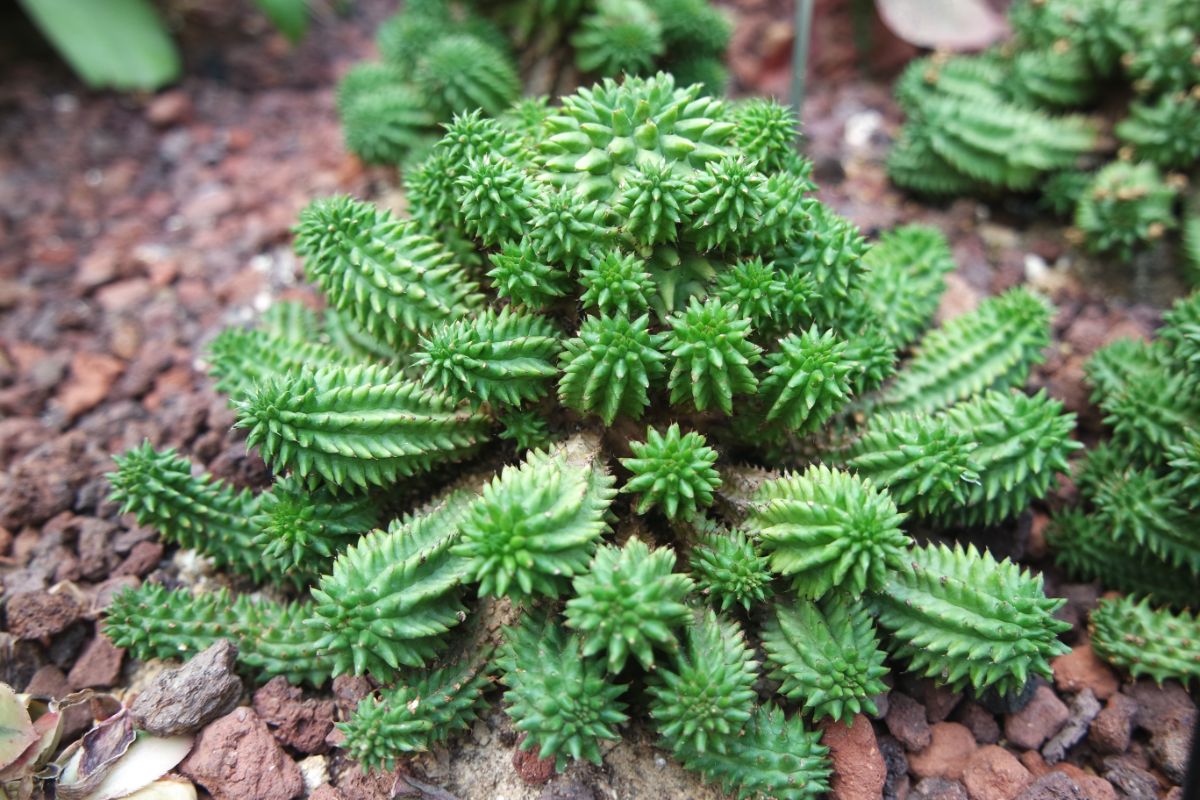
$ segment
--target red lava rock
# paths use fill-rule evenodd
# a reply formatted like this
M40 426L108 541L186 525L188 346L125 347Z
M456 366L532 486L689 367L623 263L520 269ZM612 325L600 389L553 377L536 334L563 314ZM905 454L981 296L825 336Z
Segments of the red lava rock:
M1064 773L1055 771L1040 777L1018 796L1018 800L1089 800L1089 796L1080 785Z
M192 112L192 101L184 91L176 89L167 91L153 99L146 108L146 119L156 127L165 128L187 121Z
M1104 707L1093 721L1089 731L1089 742L1101 754L1117 754L1125 752L1129 746L1138 709L1137 702L1120 692L1111 696Z
M66 675L56 665L48 664L38 669L30 679L24 690L26 693L60 699L70 692Z
M120 676L125 650L114 645L108 637L102 633L97 633L73 665L67 677L71 689L76 690L91 688L95 689L112 687L116 684Z
M6 556L9 552L13 539L12 533L6 528L0 526L0 557Z
M82 611L75 599L65 592L53 593L46 591L18 592L9 598L6 607L8 631L20 639L36 639L60 633L81 617Z
M333 700L304 699L302 690L289 684L283 676L277 676L254 693L253 708L282 743L306 754L322 753L328 750L326 738L334 726L333 718L335 707Z
M133 576L140 578L145 577L157 567L163 556L165 546L159 542L144 541L135 545L123 562L118 565L112 572L112 577Z
M830 796L836 800L875 800L880 797L887 777L887 770L870 721L865 715L857 714L849 724L828 722L823 727L821 742L829 747L833 771Z
M545 784L555 775L555 761L553 757L542 759L536 750L523 750L518 747L514 752L512 758L512 766L525 784L533 786ZM518 743L524 740L524 733Z
M1039 749L1045 741L1059 731L1069 718L1069 709L1057 696L1051 688L1043 685L1038 687L1031 701L1020 711L1006 716L1004 727L1005 736L1013 745L1025 749Z
M97 616L109 607L114 596L120 592L130 588L138 588L141 584L141 580L134 576L125 575L109 579L98 585L95 590L90 611L91 615Z
M1182 784L1186 778L1189 756L1192 751L1193 726L1176 723L1152 735L1149 748L1151 759L1173 783Z
M959 781L970 758L977 748L976 742L969 729L962 724L951 722L939 722L931 727L932 738L930 746L920 752L909 756L910 771L919 778L938 777Z
M244 800L249 797L258 800L292 800L304 794L304 786L300 769L284 751L252 709L242 707L208 725L199 735L191 752L179 766L180 772L209 791L215 800Z
M396 784L400 772L366 771L358 763L340 771L337 777L337 789L340 797L350 800L393 800L393 788Z
M938 777L927 777L918 782L907 800L968 800L967 790L960 782Z
M117 527L107 520L91 517L77 517L73 522L76 540L76 547L80 562L80 569L84 577L90 580L98 580L107 576L118 558L112 547L111 542Z
M976 751L970 759L963 773L963 782L966 787L971 800L1013 800L1033 782L1033 776L1008 750L996 745L988 745Z
M961 722L970 730L978 744L996 744L1000 738L1000 728L993 714L974 701L966 701L960 705L956 713L956 721Z
M1095 653L1089 642L1076 647L1069 653L1054 659L1051 664L1056 687L1061 691L1075 693L1087 688L1091 690L1097 699L1106 700L1119 690L1119 682L1115 674Z
M925 708L903 692L892 692L890 696L890 705L885 721L888 731L910 751L919 751L929 746L931 739L930 727L926 719Z
M1143 678L1124 690L1139 705L1134 724L1154 734L1165 730L1177 722L1192 723L1197 712L1196 705L1184 688L1177 681L1167 681L1160 687L1151 680Z
M1085 772L1076 765L1068 763L1062 763L1054 767L1054 771L1067 775L1070 779L1082 789L1085 797L1089 800L1117 800L1117 793L1112 784L1103 778L1093 774Z
M1051 768L1039 752L1035 750L1028 750L1022 752L1019 757L1021 763L1036 779L1051 771Z
M57 401L69 419L92 409L104 399L124 369L124 362L107 354L81 352L72 357L69 380L60 390L57 396Z
M904 690L925 707L928 721L932 724L946 721L958 705L962 698L962 693L954 691L943 685L938 684L926 678L909 678L904 683Z
M309 796L309 800L347 800L342 793L336 788L330 784L326 783L316 788Z
M0 524L14 531L28 525L37 525L72 507L78 490L94 476L95 468L101 459L106 459L82 431L74 431L39 445L16 462L7 474L0 474Z

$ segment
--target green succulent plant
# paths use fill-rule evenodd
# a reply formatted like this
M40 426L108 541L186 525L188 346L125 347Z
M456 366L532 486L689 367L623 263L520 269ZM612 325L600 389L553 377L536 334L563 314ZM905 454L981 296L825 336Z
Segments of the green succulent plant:
M874 697L889 690L881 678L888 673L867 605L842 595L834 594L819 603L804 599L788 605L777 604L762 633L767 665L772 668L771 677L781 681L780 694L803 702L805 710L818 720L827 716L836 721L844 721L860 713L877 714Z
M554 758L558 769L564 768L570 758L601 763L600 740L619 740L616 727L628 720L626 705L618 699L627 687L607 681L603 663L582 657L580 637L567 635L551 616L529 616L507 639L498 662L502 680L509 688L503 695L516 729L526 735L519 746L524 750L532 750L539 758Z
M1083 244L1092 251L1126 260L1180 225L1174 180L1164 181L1157 169L1194 170L1200 159L1200 58L1200 17L1188 2L1123 2L1119 0L1019 0L1008 8L1013 39L976 55L934 56L914 61L896 83L896 95L908 116L887 162L895 183L923 194L993 194L1000 190L1041 193L1043 204L1060 216L1073 216ZM1098 121L1073 112L1095 110L1099 104L1103 113L1116 116L1115 133L1123 145L1113 162L1098 134Z
M980 553L972 546L951 548L944 545L929 545L912 550L903 564L889 575L874 599L878 623L889 633L888 642L892 655L906 662L909 668L957 688L968 684L977 692L991 689L1002 696L1022 689L1030 676L1052 677L1049 660L1070 650L1057 637L1071 626L1055 617L1053 612L1066 601L1044 597L1041 576L1035 578L1007 560L999 563L988 553Z
M1112 428L1112 438L1089 450L1075 478L1082 500L1081 507L1056 515L1046 535L1058 564L1078 579L1102 579L1107 586L1160 605L1180 609L1194 606L1196 580L1200 573L1200 543L1195 534L1197 469L1200 453L1200 408L1195 390L1200 386L1200 359L1196 358L1200 292L1178 300L1163 316L1164 324L1153 342L1118 339L1096 351L1085 365L1085 373L1093 388L1092 400L1105 412L1104 422ZM1131 635L1142 635L1134 622L1152 613L1146 608L1144 612L1114 611L1108 615L1110 641L1116 641L1122 621L1132 624Z
M1083 233L1090 248L1096 251L1112 251L1127 259L1143 244L1159 239L1177 223L1174 208L1178 192L1164 181L1156 167L1149 163L1133 164L1117 160L1096 173L1093 181L1080 197L1075 214L1075 225Z
M793 113L766 100L731 105L663 75L602 82L552 104L534 98L493 117L479 109L453 116L422 162L405 171L409 220L347 197L316 201L303 212L295 236L306 274L327 297L322 313L284 303L254 328L222 334L211 348L211 370L276 481L258 494L199 476L179 457L144 449L120 458L113 496L176 545L195 548L272 594L169 591L151 582L121 595L105 614L105 630L135 658L191 655L222 636L238 643L241 668L255 681L277 675L318 686L338 675L366 676L379 688L342 725L350 755L381 767L450 738L481 712L496 674L522 747L564 768L573 760L595 760L640 706L677 759L740 797L816 798L829 785L829 763L809 724L815 716L845 718L868 709L883 675L879 643L936 680L1015 692L1057 652L1058 625L1036 579L975 552L915 548L908 532L917 514L921 531L1003 521L1046 494L1070 451L1071 416L1043 394L1025 395L1022 386L1048 338L1050 308L1031 292L1019 289L927 334L952 264L945 239L930 229L902 228L874 244L812 195L811 165L794 151ZM1109 361L1105 382L1155 373L1168 355L1196 353L1196 312L1181 308L1162 348ZM1113 407L1132 436L1164 437L1184 427L1164 409L1187 396L1181 384L1146 422ZM386 57L417 71L421 26L389 24ZM548 1L505 20L550 19L563 31L592 7ZM460 36L490 37L436 0L422 0L405 13L429 14ZM775 706L754 654L761 647L796 715ZM663 39L675 25L683 0L662 6ZM1169 452L1190 475L1188 439Z
M861 478L823 466L814 466L803 472L765 483L759 491L745 525L769 555L772 571L791 577L794 589L801 597L818 598L837 588L855 595L880 587L890 569L898 567L912 541L900 528L904 518L888 495Z
M621 490L639 495L638 512L643 513L659 505L669 518L695 516L699 510L712 503L714 490L720 486L720 476L714 466L719 454L706 444L704 437L696 432L682 434L678 424L673 424L664 435L652 428L648 429L646 442L630 442L634 457L622 459L622 464L634 475Z
M690 620L691 612L683 602L694 586L689 576L671 572L675 565L675 553L668 549L652 549L634 537L619 548L607 546L598 549L588 572L578 575L573 582L575 596L566 603L567 625L584 636L583 653L585 657L606 652L608 672L619 673L632 654L645 669L653 669L655 662L653 650L656 646L671 651L678 647L674 630Z
M735 622L717 617L711 610L699 614L673 664L661 666L655 673L655 683L648 688L651 695L650 714L663 738L676 754L686 758L687 753L728 752L728 742L735 739L753 715L755 693L753 689L758 666L740 628Z
M716 531L702 538L692 552L690 565L700 592L719 604L719 611L725 612L736 603L749 611L754 604L764 602L771 592L772 575L768 559L760 554L754 542L742 531L735 529L730 531Z
M462 662L417 675L411 682L403 680L373 696L362 699L349 719L336 725L345 737L342 747L369 769L389 769L407 754L427 751L430 745L446 741L458 731L467 729L484 706L484 694L490 686L488 669L492 662L485 660L491 653L481 652L476 660Z
M1195 614L1186 611L1174 613L1169 610L1152 608L1146 598L1139 601L1128 598L1102 599L1090 615L1091 639L1097 653L1106 660L1126 670L1134 677L1149 676L1161 685L1164 680L1175 678L1186 685L1200 679L1200 621Z

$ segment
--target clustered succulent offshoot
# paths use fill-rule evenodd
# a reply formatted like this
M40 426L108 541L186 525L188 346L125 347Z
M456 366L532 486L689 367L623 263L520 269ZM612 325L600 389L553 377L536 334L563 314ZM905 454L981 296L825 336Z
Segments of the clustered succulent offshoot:
M1046 207L1072 219L1088 249L1127 258L1181 225L1180 209L1188 181L1200 165L1200 11L1193 0L1019 0L1009 11L1014 38L980 55L933 56L913 62L897 84L896 95L909 117L889 158L889 172L896 183L927 194L956 194L986 191L1043 191ZM1101 136L1099 120L1072 113L1093 110L1115 95L1131 95L1110 137ZM1200 276L1200 262L1193 251L1189 260L1193 276ZM1106 148L1105 141L1114 139L1118 148Z
M652 726L681 763L742 797L811 798L828 787L829 765L811 722L868 713L891 664L973 691L1017 692L1066 647L1039 578L969 547L914 543L908 531L1001 522L1047 491L1067 463L1073 419L1055 400L1022 389L1049 336L1050 305L1021 287L926 333L953 264L945 238L925 227L898 228L870 246L854 226L811 196L810 164L796 152L791 111L764 99L729 104L661 74L583 88L533 122L519 114L460 113L408 181L411 221L345 196L314 201L300 216L295 247L329 304L322 321L296 306L278 306L257 329L222 333L208 356L252 446L281 478L257 497L191 471L183 458L144 447L120 457L112 481L123 506L182 546L194 547L253 580L297 588L292 604L147 586L118 596L105 618L108 635L139 657L188 654L223 636L238 640L247 672L319 684L332 675L369 674L383 687L342 724L346 748L368 765L383 765L453 736L485 705L494 678L524 747L558 763L592 759L635 717ZM475 463L480 468L507 462L487 479L452 479ZM434 498L404 516L399 496ZM780 683L774 699L760 690L764 672ZM507 620L496 635L477 619Z
M1130 594L1127 599L1102 601L1092 617L1093 643L1098 653L1136 675L1147 674L1158 680L1200 678L1200 627L1186 609L1197 605L1200 576L1200 493L1200 291L1178 301L1164 316L1164 324L1154 341L1119 338L1096 352L1085 366L1093 391L1092 400L1102 409L1113 436L1087 453L1076 478L1084 506L1061 513L1054 519L1047 536L1060 566L1078 578L1099 579L1107 586Z
M550 113L545 101L534 97L511 107L522 92L519 71L529 71L534 62L542 62L538 73L554 72L550 65L563 59L559 51L569 42L567 57L581 73L598 77L649 75L662 68L673 73L682 84L701 83L711 95L724 93L728 76L722 59L733 29L723 13L705 0L512 0L472 3L461 0L415 0L381 25L377 37L381 61L357 64L340 82L337 104L347 148L368 163L410 165L422 159L454 114L480 109L489 116L508 115L534 125ZM540 90L551 92L573 78L565 75L549 82Z

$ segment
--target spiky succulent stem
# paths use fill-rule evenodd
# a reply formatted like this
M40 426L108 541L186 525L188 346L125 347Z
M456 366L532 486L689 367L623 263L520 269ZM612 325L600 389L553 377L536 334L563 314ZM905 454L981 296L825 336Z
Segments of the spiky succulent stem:
M1200 617L1186 611L1174 614L1166 610L1152 608L1146 598L1139 601L1127 597L1114 600L1103 598L1090 615L1091 642L1100 657L1126 670L1135 677L1148 676L1160 684L1165 680L1173 678L1185 684L1200 680Z
M279 478L270 490L260 495L253 522L258 529L253 545L268 563L278 564L278 570L299 587L308 587L329 569L335 556L356 539L374 528L379 518L379 510L374 499L368 496L340 497L324 489L310 490L294 477Z
M873 697L888 690L881 678L888 673L869 611L865 604L841 594L831 594L819 603L808 600L776 605L762 633L771 678L781 680L780 693L803 704L805 710L817 720L827 716L839 722L860 713L877 714Z
M316 649L316 641L305 624L311 613L311 605L285 604L243 596L233 599L226 590L194 595L187 589L168 590L160 585L150 583L118 593L105 613L104 630L117 646L125 648L136 658L189 659L222 638L229 639L238 646L238 662L258 681L282 674L289 682L321 686L331 676L331 666Z
M210 343L208 354L209 374L217 380L216 389L228 395L235 401L243 399L265 381L301 371L305 366L316 368L350 366L356 361L335 348L321 344L284 338L263 330L249 330L237 328L227 328ZM309 333L316 329L315 324Z
M639 419L649 402L648 389L665 374L665 356L660 352L664 336L649 332L649 317L644 315L634 320L624 317L588 317L582 325L577 337L566 341L560 363L563 373L559 386L559 399L565 405L583 413L596 412L607 426L620 414Z
M139 524L152 526L167 540L186 548L192 548L212 558L216 564L250 576L258 582L269 576L275 579L282 577L281 573L257 556L255 544L258 531L252 521L258 510L258 499L247 490L238 490L206 473L194 478L192 463L172 449L157 452L148 440L142 445L114 458L118 470L107 475L112 488L110 499L119 504L122 513L133 513Z
M634 537L619 548L607 546L598 550L587 572L576 577L573 584L576 596L566 604L567 625L583 635L583 655L587 658L606 651L608 672L620 673L629 655L633 654L644 668L653 670L655 647L674 653L678 646L674 630L690 620L691 612L683 601L693 588L693 582L688 576L674 573L675 555L671 550L650 548Z
M1101 516L1085 514L1077 509L1055 515L1046 533L1047 543L1054 553L1056 563L1074 578L1082 580L1100 580L1103 585L1153 599L1157 603L1183 608L1196 603L1196 578L1188 572L1176 569L1127 537L1114 537L1106 521Z
M498 661L502 680L509 688L504 697L515 728L526 735L520 746L524 750L532 750L539 758L553 758L560 772L571 758L600 764L600 740L618 740L616 726L626 721L625 704L618 700L626 686L608 683L602 663L582 657L580 637L567 635L551 616L535 615L528 617L508 633Z
M572 440L550 452L532 451L521 465L506 467L472 504L461 524L462 541L454 550L464 561L469 576L478 583L479 595L509 595L520 600L535 594L557 596L568 588L570 577L585 572L599 539L607 529L606 515L613 496L613 478L605 471L588 441Z
M686 767L699 772L712 781L719 783L725 791L736 792L737 800L752 800L759 797L769 797L781 800L814 800L828 792L832 769L827 757L828 748L819 743L819 732L806 730L803 720L799 715L787 718L783 711L772 703L756 708L740 736L730 741L724 753L711 749L703 753L691 752L681 756Z
M768 554L773 571L792 578L793 588L804 598L818 598L837 588L854 595L882 586L887 570L899 567L911 542L899 527L904 518L888 495L860 477L818 465L805 471L765 483L756 494L746 526Z
M900 567L889 573L885 582L874 598L878 621L890 634L889 647L895 656L907 662L908 668L956 688L969 684L977 692L991 689L1002 695L1021 690L1032 675L1052 676L1048 660L1070 649L1056 638L1071 627L1053 616L1055 610L1066 601L1045 597L1040 576L1034 578L1009 561L996 562L989 552L981 554L973 547L929 545L911 550Z
M277 469L289 469L306 479L320 479L332 486L345 488L389 485L397 479L425 470L440 462L460 460L486 435L486 419L479 414L456 408L452 402L378 367L341 367L298 373L264 384L246 400L239 402L237 427L248 428L247 446L259 448L264 460Z
M693 297L688 308L668 320L670 330L662 348L673 361L668 382L672 404L688 399L700 412L714 405L726 414L732 414L732 398L737 394L753 394L757 389L757 379L750 368L759 360L760 348L750 341L750 320L741 317L736 307L725 307L719 299L710 299L703 304Z
M394 521L386 531L377 531L365 537L338 557L330 571L313 590L314 610L308 625L336 675L348 673L389 676L402 667L423 667L442 649L443 635L462 621L465 610L459 599L459 586L466 577L468 564L451 553L467 511L468 499L463 495L451 495L429 512Z
M986 299L975 310L962 315L926 335L917 347L917 355L903 367L893 384L884 391L880 404L889 410L917 410L932 411L964 399L989 388L1001 389L1023 385L1032 366L1043 361L1042 351L1050 342L1050 306L1045 300L1023 288L1015 288L998 297Z
M482 651L471 659L438 669L405 677L393 687L381 690L378 696L363 698L349 720L336 725L345 736L342 746L368 769L390 769L400 759L409 754L427 751L434 745L446 741L457 732L468 728L483 706L483 694L490 686L488 652Z
M727 753L752 715L757 664L738 624L718 617L711 611L699 612L694 624L689 630L687 643L671 665L662 665L655 674L655 681L648 689L651 695L650 714L666 744L677 754Z
M622 464L634 474L621 490L639 495L638 513L644 513L652 507L660 507L669 518L694 517L700 509L712 504L713 492L720 484L720 475L713 467L717 459L717 452L707 445L703 436L695 432L682 434L678 424L672 424L664 435L652 428L648 429L646 442L630 442L634 457L621 459Z
M737 602L748 612L754 603L764 602L770 593L772 576L767 558L759 554L754 542L743 532L737 529L729 531L716 531L703 536L692 551L690 565L700 593L707 596L724 612Z
M423 381L460 400L518 405L525 400L535 400L547 393L547 382L558 373L553 363L559 349L559 340L553 325L543 317L504 310L497 313L489 309L472 320L462 320L438 329L423 341L413 363L424 372Z
M308 277L322 287L332 306L350 314L363 328L399 350L415 342L418 336L430 333L437 324L453 320L480 302L473 283L468 281L442 245L420 232L415 224L399 220L372 205L343 196L312 202L302 213L296 230L295 249L304 260Z

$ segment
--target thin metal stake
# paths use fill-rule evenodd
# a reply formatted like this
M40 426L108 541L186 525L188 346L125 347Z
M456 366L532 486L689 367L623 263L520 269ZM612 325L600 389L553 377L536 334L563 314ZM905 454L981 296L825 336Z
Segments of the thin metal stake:
M795 0L795 30L792 65L791 102L797 116L801 115L806 92L806 83L814 0Z

